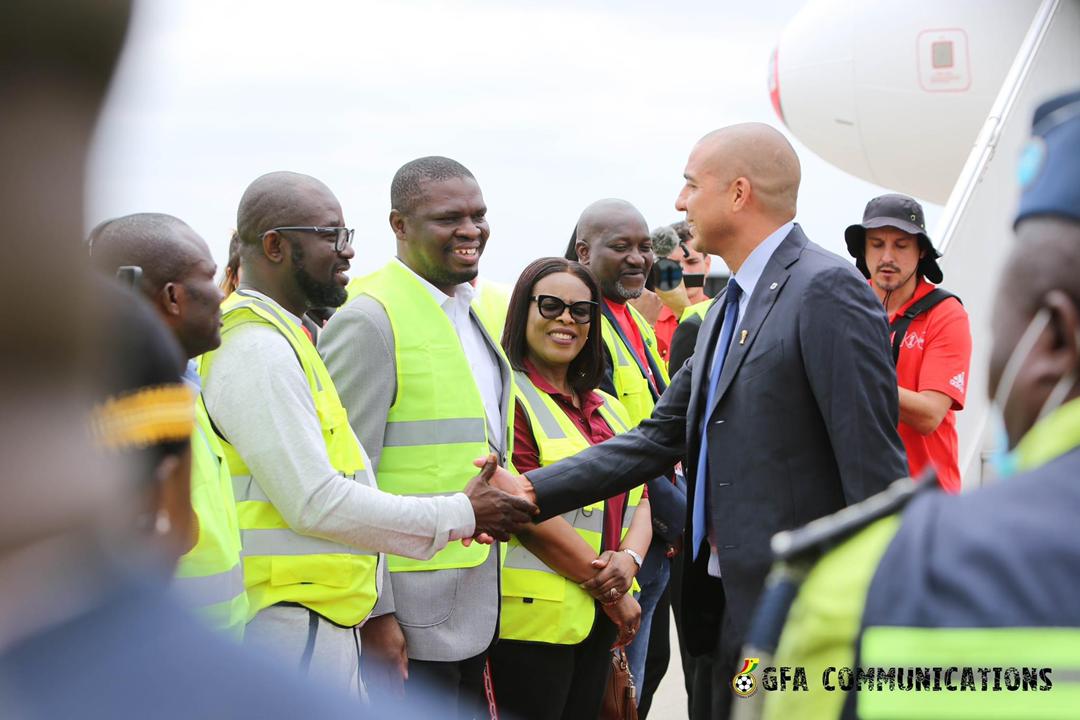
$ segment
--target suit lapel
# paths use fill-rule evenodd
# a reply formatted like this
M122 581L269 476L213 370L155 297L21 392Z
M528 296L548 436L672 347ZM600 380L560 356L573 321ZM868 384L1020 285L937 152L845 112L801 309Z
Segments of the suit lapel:
M507 427L511 404L514 396L512 371L501 347L489 334L486 327L480 320L473 307L470 305L469 312L471 321L480 329L481 335L496 359L500 375L502 393L499 423L498 428ZM502 437L499 447L494 448L500 456L501 463L506 465L506 449L510 446L509 437Z
M746 314L737 324L719 380L714 401L707 411L710 418L721 398L731 385L741 365L751 348L790 275L789 267L796 262L807 241L800 228L797 224L779 245L760 276L747 306ZM715 348L716 337L710 344L710 348Z

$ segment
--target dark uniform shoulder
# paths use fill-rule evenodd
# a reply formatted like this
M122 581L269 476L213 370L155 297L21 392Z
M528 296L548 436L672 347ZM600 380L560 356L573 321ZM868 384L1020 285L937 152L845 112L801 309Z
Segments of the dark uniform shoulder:
M867 597L865 617L868 624L963 627L1020 625L1039 626L1058 623L1080 626L1080 605L1074 601L1080 590L1080 547L1074 540L1075 519L1080 513L1080 450L1074 450L1043 466L1005 481L963 495L920 499L903 514L903 523L881 561Z

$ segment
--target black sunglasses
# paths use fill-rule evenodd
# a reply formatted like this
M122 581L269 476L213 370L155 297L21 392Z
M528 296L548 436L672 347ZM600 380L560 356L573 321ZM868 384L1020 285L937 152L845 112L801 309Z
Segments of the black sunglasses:
M599 304L593 301L579 301L568 304L558 297L547 295L530 296L530 301L535 301L542 317L553 320L561 316L566 308L569 308L571 318L575 324L587 324L591 322L594 310Z
M313 232L327 237L332 236L335 252L341 253L353 243L354 229L343 227L299 226L283 226L269 229L261 235L274 231Z

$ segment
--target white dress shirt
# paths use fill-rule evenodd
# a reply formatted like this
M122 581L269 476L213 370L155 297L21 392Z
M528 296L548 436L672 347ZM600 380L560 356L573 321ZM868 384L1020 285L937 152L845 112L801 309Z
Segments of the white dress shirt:
M740 324L746 313L749 302L754 292L758 282L767 264L776 250L793 228L795 222L789 221L773 232L751 252L734 276L742 291L742 295L740 299L738 317Z
M203 381L203 399L215 425L245 461L263 492L294 531L358 548L428 559L451 541L473 535L475 522L470 502L463 493L442 497L411 497L394 495L377 490L370 459L361 446L366 471L356 473L355 479L345 477L331 465L307 378L288 340L278 330L260 323L246 323L230 330L227 340L216 352L210 374ZM298 326L301 320L261 293L245 289L248 294L271 304Z
M494 351L484 339L484 333L474 315L470 312L471 304L476 295L476 289L466 282L455 286L453 295L447 295L402 262L403 266L419 280L448 317L457 334L483 403L490 437L499 450L504 450L506 429L502 422L502 382L498 359Z

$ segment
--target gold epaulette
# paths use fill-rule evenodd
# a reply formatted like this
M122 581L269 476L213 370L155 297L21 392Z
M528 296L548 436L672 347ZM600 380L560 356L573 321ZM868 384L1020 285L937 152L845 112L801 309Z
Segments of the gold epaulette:
M152 445L189 439L194 429L195 397L193 390L186 385L178 383L145 388L120 396L112 397L94 408L91 417L91 430L95 443L104 449L115 450L146 447Z

